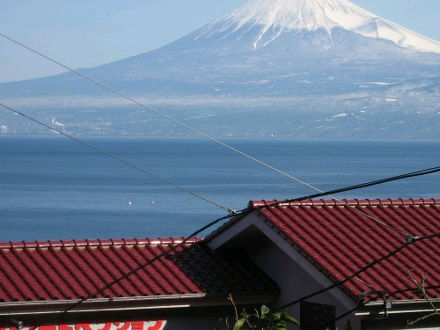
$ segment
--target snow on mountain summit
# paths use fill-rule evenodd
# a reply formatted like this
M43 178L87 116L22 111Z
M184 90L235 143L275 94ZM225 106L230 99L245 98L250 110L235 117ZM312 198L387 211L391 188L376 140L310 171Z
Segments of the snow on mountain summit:
M440 53L440 42L423 36L397 24L382 18L346 0L252 0L210 25L212 29L235 32L243 28L248 30L252 27L259 27L259 33L254 41L254 49L265 46L285 32L294 31L315 31L319 29L325 29L331 36L331 31L335 28L340 28L357 33L365 37L389 40L402 47L410 48L417 51L426 52ZM204 34L214 33L208 25L208 29Z
M275 27L281 30L315 30L323 28L329 31L333 28L338 26L350 29L363 25L375 16L345 0L254 0L247 3L243 6L230 14L229 18L238 22L240 26L250 22L254 24L264 26L264 30L268 30Z

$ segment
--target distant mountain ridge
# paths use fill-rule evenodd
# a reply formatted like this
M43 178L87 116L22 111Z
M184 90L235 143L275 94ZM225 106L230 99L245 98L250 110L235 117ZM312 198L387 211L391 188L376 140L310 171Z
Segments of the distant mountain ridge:
M440 111L440 42L427 38L369 12L345 0L252 0L241 7L184 37L157 50L94 68L81 70L86 74L156 107L161 107L193 125L218 135L233 136L279 136L309 138L331 137L340 138L368 138L373 132L376 138L400 137L405 138L435 138L440 132L438 122ZM81 134L150 135L184 134L171 125L163 123L159 119L148 117L139 109L70 73L29 81L0 84L0 97L16 105L29 106L49 120L64 123L66 130L80 130ZM0 117L0 123L13 133L11 123ZM276 121L269 123L265 119L268 112ZM119 122L122 113L126 119L122 127Z

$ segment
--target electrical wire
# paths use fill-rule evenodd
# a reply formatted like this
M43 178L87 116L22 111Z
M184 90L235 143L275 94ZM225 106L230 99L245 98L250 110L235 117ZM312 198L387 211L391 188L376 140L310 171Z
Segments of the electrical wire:
M414 177L427 175L436 173L440 172L440 166L434 167L416 171L406 173L395 176L379 179L372 181L345 187L332 190L328 191L324 193L319 193L306 196L300 198L302 201L304 198L309 199L313 199L329 195L355 190L361 189L390 182ZM273 206L281 204L288 204L292 202L298 201L298 199L286 199L288 200L278 201L269 204L266 206Z
M21 47L24 48L33 53L44 58L49 61L56 64L77 75L137 105L148 111L152 112L159 116L168 120L188 130L238 154L263 166L279 174L320 193L324 193L324 191L288 173L273 166L219 140L178 120L155 109L139 101L132 97L128 96L117 90L93 78L58 61L51 57L40 52L33 48L22 43L15 39L0 32L0 36ZM404 233L380 220L358 209L352 211L362 214L367 218L389 229L402 235L407 238L412 236L411 233ZM343 202L331 194L325 194L342 203Z
M413 177L421 176L429 174L433 174L439 172L440 172L440 165L435 167L429 168L412 172L407 173L395 176L359 184L330 191L330 194L335 194L352 190L356 190L358 189L365 188L380 184L394 181L408 178ZM314 195L311 195L311 198L321 197L317 194Z
M161 253L150 259L146 262L133 269L110 282L98 290L81 299L75 303L68 307L62 311L50 317L44 319L36 324L33 328L36 329L42 325L48 322L59 318L66 314L81 304L90 299L94 298L98 295L102 293L109 288L151 264L160 259L168 256L173 253L179 248L185 245L190 239L195 238L202 232L220 222L235 216L241 215L246 212L237 211L233 214L229 214L225 216L218 218L214 220L202 227L198 229L185 238L179 243L175 245L170 244L170 249Z
M395 176L371 181L359 184L336 189L323 193L319 193L310 195L295 199L290 199L282 201L278 201L262 206L262 208L276 206L282 204L288 204L293 202L300 201L306 199L313 199L325 196L331 196L335 194L354 190L361 189L381 184L405 179L415 177L432 174L440 172L440 166L434 167L407 173ZM405 237L407 240L412 238L415 235L401 231L396 228L365 213L359 210L355 209L359 213L397 233ZM338 198L337 201L342 202ZM346 205L347 203L341 202Z
M368 182L359 184L336 189L321 193L314 194L303 196L298 198L290 199L275 201L269 203L261 206L254 207L254 209L258 210L270 207L278 206L284 204L289 204L295 202L307 200L311 200L317 198L331 195L336 193L340 193L360 189L394 181L420 176L432 174L440 172L440 166L416 171L403 174L397 176L389 177Z
M84 74L65 65L60 62L29 47L0 32L0 36L70 71L94 83L111 92L136 104L139 106L179 125L228 149L259 164L310 188L320 193L310 196L330 196L342 203L339 199L304 181L272 166L223 142L180 121L138 101ZM41 122L23 113L3 104L0 104L3 107L13 112L61 134L85 146L146 174L155 178L160 181L173 186L182 191L190 194L209 203L229 212L227 216L217 219L194 233L177 245L173 251L185 243L192 237L221 221L237 215L243 214L246 209L241 211L235 211L210 200L187 189L173 183L122 159L82 141L62 131ZM439 236L439 234L419 238L408 233L404 233L389 225L359 210L353 209L368 218L386 227L403 235L407 238L407 242L400 247L386 255L376 260L345 279L328 287L284 305L278 310L287 308L305 300L344 284L345 283L366 270L398 253L405 248L414 243L426 239ZM86 300L91 298L130 275L145 267L156 260L171 253L172 252L168 251L150 260L146 264L142 265L108 284L105 288L101 289L91 296L84 298L66 310L67 312ZM372 182L351 187L345 191L357 189L398 179L399 178L395 177L388 181ZM428 173L419 173L413 172L412 176L423 175L438 172L438 169L434 168ZM335 192L342 192L344 188L335 190ZM408 178L408 174L401 178ZM293 201L297 201L301 199L294 199Z
M403 244L397 248L385 255L381 257L376 259L370 263L364 266L354 273L344 279L324 288L302 297L285 304L276 309L276 312L293 306L299 303L333 289L338 287L342 285L374 266L394 256L410 246L417 243L422 241L440 237L440 233L433 234L420 237L414 237Z
M0 102L0 106L7 110L12 112L38 124L58 133L74 141L107 157L119 162L153 178L165 184L172 186L177 189L185 193L202 200L226 211L229 213L234 212L232 209L222 205L210 199L192 191L173 182L157 175L141 167L131 163L117 156L99 148L91 144L77 138L61 130L44 123L24 113L6 105Z
M123 159L76 138L69 134L52 126L46 124L24 113L4 104L0 103L3 108L60 134L84 146L108 157L150 176L164 183L172 186L184 192L220 208L227 211L230 214L234 215L237 211L222 205L190 190L158 176L149 171L146 170ZM392 177L385 178L333 190L310 195L294 199L278 201L261 207L268 207L278 205L284 203L288 203L325 196L332 196L334 194L359 189L381 184L393 181L440 172L440 166L430 168L407 173ZM411 240L414 236L414 235L402 231L357 209L352 210L361 214L387 228L404 236L407 240ZM347 203L337 199L336 200L346 205ZM242 210L238 212L244 212Z
M122 159L85 142L74 137L62 131L33 118L19 111L0 103L0 105L8 110L13 112L43 126L55 131L72 140L100 153L149 175L163 182L171 185L181 190L221 208L228 211L229 213L226 217L220 218L223 220L239 214L243 214L250 211L249 209L245 209L238 211L227 208L207 199L206 198L166 180L159 177L144 169L130 163ZM280 201L259 207L262 208L278 205L282 203L305 200L313 198L320 197L336 192L338 193L371 186L412 177L436 173L440 170L440 166L428 169L422 170L382 179L356 185L338 189L325 193L325 192L317 194L305 196L287 201ZM418 239L418 238L412 235L406 235L407 242L401 247L390 255L381 258L378 262L388 258ZM323 292L340 285L335 285L327 289L323 289L323 291L302 298L298 301L293 302L282 307L286 308L299 302L312 297ZM342 284L366 270L362 269L351 277L345 280ZM214 221L201 229L205 230L220 221ZM390 227L392 229L400 233L397 229Z
M94 298L99 294L124 279L151 264L159 259L167 256L176 251L180 247L184 245L189 240L210 227L222 221L232 217L232 215L227 215L213 221L194 232L177 245L171 245L169 250L162 253L149 260L145 263L114 280L95 292L80 300L57 314L43 320L33 327L37 328L49 321L56 319L66 314L73 309L87 300ZM287 308L337 287L342 285L356 276L377 264L395 255L412 244L422 241L440 237L440 233L415 238L412 242L407 242L386 255L372 262L345 279L325 288L320 290L277 308L274 313ZM370 299L369 301L360 303L358 306L334 319L331 324L345 317L374 299ZM252 210L252 208L242 213L238 212L236 216L244 215ZM393 295L410 290L411 289L405 289L394 292ZM434 286L431 288L436 288L440 286Z
M257 163L280 174L308 187L313 190L318 191L322 193L323 191L304 181L277 168L227 144L215 138L172 117L154 108L139 101L132 97L128 96L117 90L87 75L64 64L59 61L32 48L5 34L0 32L0 36L25 49L37 55L42 57L51 62L105 89L108 91L137 105L148 111L152 112L159 116L168 120L198 135L210 140L215 143Z
M24 113L2 103L0 104L3 108L38 124L62 135L86 147L128 166L152 177L164 183L172 186L183 192L191 195L226 211L233 214L236 211L231 208L226 207L210 199L172 182L156 175L151 172L146 170L123 159L83 141L57 128L44 123ZM330 192L321 192L317 194L309 195L312 199L320 196L327 195L332 197L343 204L349 204L336 198L333 194L351 190L363 188L383 183L411 177L435 173L440 171L440 167L436 167L428 169L421 170L389 178L377 180L348 187L334 190ZM358 209L354 209L350 208L350 211L359 213L371 220L403 236L407 240L414 236L410 233L403 232L392 226ZM295 200L287 200L291 202ZM305 198L301 198L302 201Z
M34 328L37 328L49 321L55 319L64 315L87 300L92 299L107 289L125 279L129 276L146 267L161 258L168 256L182 246L189 240L213 226L223 221L233 217L240 218L254 211L254 208L247 208L216 219L197 230L188 236L178 244L170 246L170 250L165 251L132 270L109 283L100 289L75 303L56 315L50 317L39 322ZM375 265L395 255L410 245L420 241L440 237L440 233L421 237L415 237L393 251L365 266L347 278L332 285L296 300L277 309L275 312L285 309L305 300L323 293L327 291L340 286ZM305 196L295 200L305 200L309 199L309 196Z
M369 297L368 299L364 299L355 307L334 318L333 320L322 326L314 330L323 330L327 329L338 321L344 318L363 307L367 305L369 302L374 301L379 297L383 297L384 296L379 296L376 292L376 297ZM384 293L386 294L386 298L389 298L394 296L400 293L407 292L412 292L417 291L420 289L418 288L406 288L408 289L398 290L391 293ZM436 289L440 288L440 284L435 286L429 286L423 287L426 289Z

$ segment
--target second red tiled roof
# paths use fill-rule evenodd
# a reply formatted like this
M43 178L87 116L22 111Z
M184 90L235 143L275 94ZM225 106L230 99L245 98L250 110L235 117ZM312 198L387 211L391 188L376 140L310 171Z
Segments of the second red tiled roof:
M334 282L343 280L371 262L402 246L406 242L403 236L368 218L365 214L375 218L403 232L409 233L420 237L440 232L440 199L435 199L418 200L351 200L347 201L323 200L282 203L275 206L261 207L271 205L273 201L257 201L250 204L264 216L266 222L286 238L319 269ZM389 293L416 287L410 277L413 276L420 281L426 275L426 286L440 286L440 238L434 238L429 240L418 242L403 250L396 255L372 267L340 287L356 300L361 293L374 290L383 290ZM418 291L405 291L395 295L394 299L413 299L420 298ZM428 290L428 294L432 297L440 298L440 288Z

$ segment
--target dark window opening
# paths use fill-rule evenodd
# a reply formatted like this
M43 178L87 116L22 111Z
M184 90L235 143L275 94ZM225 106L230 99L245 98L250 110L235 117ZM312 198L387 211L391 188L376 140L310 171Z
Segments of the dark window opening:
M336 311L335 306L315 303L307 302L301 302L300 309L300 329L303 330L326 329L331 330L335 330L335 325L334 320L336 316Z

